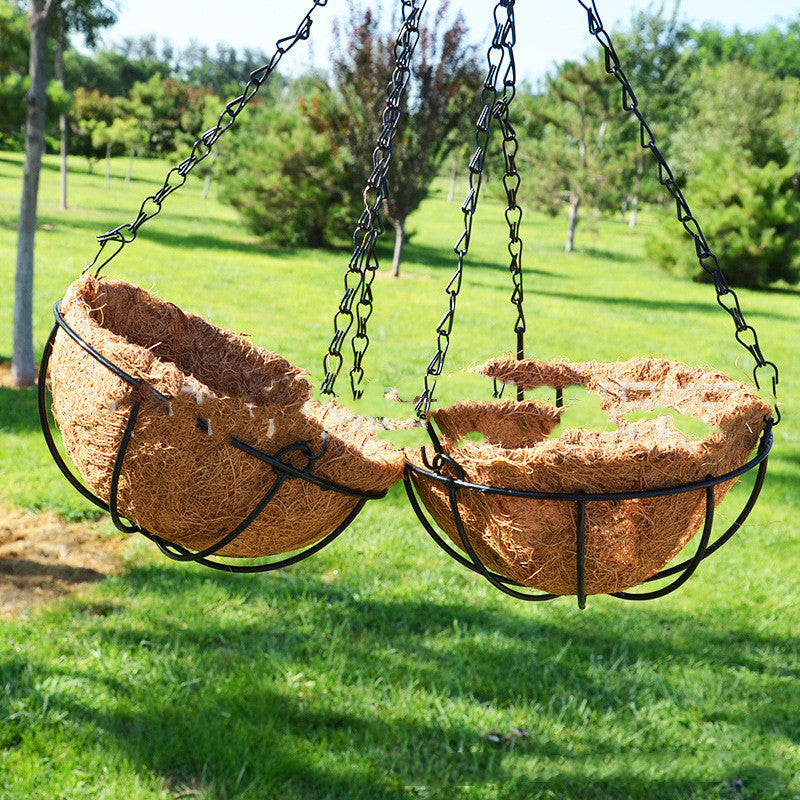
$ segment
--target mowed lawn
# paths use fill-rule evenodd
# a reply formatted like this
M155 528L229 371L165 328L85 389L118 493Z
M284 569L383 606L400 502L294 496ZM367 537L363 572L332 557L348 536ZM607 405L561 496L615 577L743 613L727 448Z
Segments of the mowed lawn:
M0 800L111 798L284 798L291 800L420 798L502 800L676 800L800 798L800 450L798 348L800 292L739 292L746 319L757 328L765 356L780 365L783 413L762 498L744 529L674 595L640 605L597 596L580 612L572 598L527 605L500 595L436 549L410 511L401 486L373 503L332 546L292 569L261 576L231 576L165 560L142 538L121 574L23 619L0 622ZM676 224L671 209L649 211L633 232L621 219L581 227L576 254L563 253L564 221L528 214L523 232L528 353L543 358L612 359L654 354L715 367L739 378L751 372L750 356L734 340L732 320L717 305L712 287L676 281L647 263L643 244L649 227ZM285 356L319 380L349 253L267 249L240 228L233 211L213 198L200 200L200 178L192 178L105 273L132 280ZM446 203L446 186L439 186L414 217L401 280L377 276L366 368L374 396L393 386L406 398L419 394L455 263L452 248L463 226L458 203ZM35 299L35 346L40 352L52 322L52 305L95 253L94 235L135 217L143 197L159 187L168 165L139 161L131 184L124 184L125 161L113 162L111 189L105 189L101 165L90 175L83 160L72 161L70 211L57 211L57 162L48 157L42 177ZM515 347L502 206L487 193L478 216L447 364L451 370ZM69 520L94 516L51 463L39 431L35 392L0 388L0 502L21 508L55 510ZM22 169L20 155L0 152L0 360L10 359L17 207ZM455 378L442 381L440 399L485 391L482 383ZM735 517L747 487L737 487L719 513ZM391 241L385 242L381 260L388 265ZM346 367L337 386L346 397Z

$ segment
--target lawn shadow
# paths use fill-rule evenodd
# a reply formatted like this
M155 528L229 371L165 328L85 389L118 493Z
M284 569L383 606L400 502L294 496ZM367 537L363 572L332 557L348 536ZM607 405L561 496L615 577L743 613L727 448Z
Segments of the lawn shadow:
M38 430L40 426L39 420L37 388L35 386L18 388L6 385L0 382L0 432L14 433ZM11 360L0 356L0 373L10 375L10 368Z
M132 666L152 651L175 654L177 673L148 683L103 669L77 675L65 662L64 673L96 687L87 697L53 691L48 702L146 771L189 782L201 775L222 796L232 796L243 781L266 790L281 787L281 797L390 798L407 796L410 787L430 784L442 764L442 786L431 787L432 797L455 797L462 785L498 787L519 797L701 797L738 776L719 772L706 794L697 794L702 778L692 774L653 780L626 768L626 751L617 751L603 725L585 725L574 718L574 698L584 698L593 718L602 720L629 713L629 708L658 709L683 695L683 671L702 665L719 676L741 671L771 679L762 689L772 694L744 719L733 709L718 707L713 722L746 728L751 739L770 731L800 745L800 726L794 714L798 642L734 625L719 633L709 629L701 617L644 610L634 627L625 616L596 611L597 618L583 624L584 617L509 614L503 606L482 607L417 598L362 595L298 569L243 582L240 576L140 565L119 578L118 597L144 598L154 592L181 605L212 583L234 610L254 603L273 612L260 615L205 614L189 620L152 615L132 626L120 612L107 613L93 635L102 651L129 653ZM422 713L412 703L407 713L357 710L345 699L361 685L384 685L413 694L419 686L434 698L451 698L454 703L518 710L513 724L527 734L494 737L464 714ZM314 677L302 669L322 652L350 666L333 696L313 696ZM566 731L556 741L534 709L561 709ZM312 630L291 627L292 609L300 596L314 617ZM184 677L180 666L205 662L215 686ZM575 753L597 753L611 764L600 784L589 762ZM285 686L282 676L299 671L310 681L307 693ZM666 741L648 743L665 759L682 754L681 745ZM537 777L530 763L569 764L569 770L546 770L552 777ZM301 757L310 747L333 753L329 759ZM242 688L241 665L251 665L253 679ZM777 772L763 780L789 781ZM87 602L76 613L93 613ZM774 664L788 665L777 676ZM93 705L93 694L105 699Z
M435 247L415 242L413 238L404 246L404 263L415 264L436 269L444 268L454 272L458 264L458 258L452 246ZM465 271L484 269L497 270L509 272L509 265L505 260L508 254L503 250L500 254L500 260L494 261L476 260L468 254L465 259L464 266ZM529 267L526 262L523 269L525 275L555 276L555 272Z
M573 253L576 255L582 255L594 259L602 261L609 261L617 263L634 263L640 260L640 258L631 253L623 251L607 249L591 246L589 247L576 247Z
M711 297L708 302L665 300L661 298L633 297L620 294L614 296L583 293L570 293L526 287L526 295L538 295L586 304L597 304L615 307L636 307L644 310L655 311L672 311L684 313L722 311ZM753 316L782 321L789 321L793 319L783 314L765 311L753 312Z

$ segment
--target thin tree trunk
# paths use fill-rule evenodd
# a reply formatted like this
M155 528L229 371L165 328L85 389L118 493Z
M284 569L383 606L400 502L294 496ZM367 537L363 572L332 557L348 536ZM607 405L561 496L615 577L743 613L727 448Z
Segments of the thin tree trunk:
M59 206L61 210L67 210L68 206L67 194L68 180L67 164L69 128L68 113L60 113L59 118L60 144L60 199ZM55 77L64 87L65 82L64 55L66 40L64 10L60 7L57 15L58 27L55 58Z
M106 154L105 185L106 189L110 188L111 168L111 158L112 144L110 141L106 143Z
M132 178L132 172L135 155L136 146L131 146L130 151L128 165L126 173L125 182L127 184L131 182Z
M399 277L403 250L405 242L405 219L393 221L396 234L393 257L392 276Z
M210 189L213 167L219 151L214 150L211 154L207 170L206 169L204 184L201 196L203 200L207 199Z
M15 386L32 386L35 380L36 367L33 349L32 314L33 304L34 246L37 218L38 188L44 144L46 112L47 56L47 26L52 4L43 0L30 0L29 13L31 32L29 64L30 87L26 98L27 110L25 133L25 157L18 234L13 335L12 380Z
M575 234L579 218L580 195L574 191L570 196L568 227L568 233L565 248L565 252L572 252L574 249Z
M644 160L641 154L638 156L637 169L633 195L631 199L631 208L629 220L629 227L632 229L636 227L637 222L640 198L641 187L644 169Z
M458 160L454 158L451 170L447 202L453 202L455 195L458 165Z

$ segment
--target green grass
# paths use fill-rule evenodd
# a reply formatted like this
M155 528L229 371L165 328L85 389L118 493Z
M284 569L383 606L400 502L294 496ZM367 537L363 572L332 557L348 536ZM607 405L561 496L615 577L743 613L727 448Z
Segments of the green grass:
M797 348L800 294L789 291L739 293L746 318L758 329L765 355L780 365L783 414L764 494L745 529L676 594L644 605L593 597L583 613L568 599L530 606L505 598L446 558L421 531L398 487L383 501L370 503L350 530L317 556L287 571L258 577L228 576L165 561L142 540L124 573L29 618L0 624L0 800L59 798L285 798L293 800L415 798L510 800L679 800L800 798L800 579L798 573L800 490ZM579 253L564 255L562 221L526 216L526 305L529 352L545 358L607 359L650 353L713 365L735 376L751 367L710 287L676 282L645 261L642 239L649 225L676 224L651 214L636 232L612 221L579 235ZM161 296L241 331L319 376L348 254L268 250L241 232L230 209L199 197L199 182L189 182L107 272L155 287ZM414 217L403 280L376 279L367 369L376 387L397 386L404 397L419 393L454 261L450 248L461 230L459 209L436 193ZM160 184L164 165L142 162L132 186L116 177L110 192L76 160L72 211L57 212L55 161L49 160L43 178L40 233L37 241L36 346L40 349L51 325L51 306L93 253L92 235L132 218L142 197ZM514 347L501 209L489 202L480 212L448 364L452 369ZM59 476L40 439L33 392L0 390L0 500L17 506L53 508L73 518L92 513ZM0 153L1 357L10 357L11 288L20 160ZM453 379L442 386L441 397L455 396L472 383Z

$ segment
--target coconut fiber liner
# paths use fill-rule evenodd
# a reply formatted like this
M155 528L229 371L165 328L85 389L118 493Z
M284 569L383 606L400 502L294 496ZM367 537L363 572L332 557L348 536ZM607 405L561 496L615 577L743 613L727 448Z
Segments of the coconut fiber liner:
M70 286L60 306L66 321L93 349L143 384L135 388L93 358L59 329L54 345L50 370L53 412L67 452L88 487L108 503L114 463L133 402L142 403L125 458L118 490L119 514L165 539L196 551L212 545L242 522L262 498L277 476L271 466L229 444L232 436L272 457L286 446L306 442L316 455L323 449L323 432L328 432L325 453L313 463L313 475L353 490L381 493L402 477L403 457L392 446L374 438L375 423L354 416L331 401L323 405L311 398L311 387L303 372L280 356L257 347L241 336L214 326L126 282L84 275ZM302 479L288 478L260 516L237 538L218 553L225 556L252 557L286 553L315 543L345 520L359 499L323 489ZM293 450L282 457L295 468L305 469L309 459ZM155 397L151 388L168 397L168 403ZM198 427L198 418L207 425L208 434Z
M771 410L749 387L718 372L645 357L617 363L552 363L498 358L472 369L526 390L544 386L560 389L579 385L600 395L602 408L617 427L615 431L566 430L557 438L548 438L565 410L537 401L464 402L430 413L441 433L442 449L464 469L466 482L509 489L555 493L607 493L663 489L722 475L747 463ZM557 595L576 595L576 503L485 494L461 489L456 493L465 530L479 558L489 569L523 585ZM705 490L649 498L585 503L585 585L587 594L614 593L639 584L667 565L700 528L704 520ZM446 486L411 471L411 479L428 511L456 545L463 549L450 508ZM702 419L717 430L703 439L676 430L669 415L629 423L625 414L664 408ZM735 481L715 486L715 500L718 505ZM424 468L420 450L406 452L411 464ZM462 439L474 430L486 437L480 443ZM426 448L429 463L435 450Z

